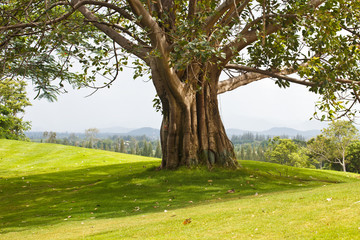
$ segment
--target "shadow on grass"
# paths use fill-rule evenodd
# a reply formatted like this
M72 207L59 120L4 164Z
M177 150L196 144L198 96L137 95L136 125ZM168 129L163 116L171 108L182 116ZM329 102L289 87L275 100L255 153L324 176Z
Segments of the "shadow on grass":
M114 218L146 213L159 212L199 204L210 201L222 201L226 199L240 198L244 196L323 185L328 177L321 179L316 179L303 173L299 170L292 170L292 177L286 167L277 165L276 169L270 165L262 166L260 170L252 163L239 170L215 170L210 172L203 168L189 170L184 168L177 171L156 171L159 161L111 165L58 172L6 179L0 179L0 233L20 231L42 226L56 224L66 221L82 221L88 219Z

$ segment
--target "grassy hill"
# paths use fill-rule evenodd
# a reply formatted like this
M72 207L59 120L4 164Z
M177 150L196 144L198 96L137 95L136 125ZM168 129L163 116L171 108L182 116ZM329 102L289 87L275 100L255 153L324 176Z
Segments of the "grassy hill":
M249 161L240 161L243 167L238 170L230 170L216 169L210 172L203 168L189 170L185 168L175 171L156 171L156 167L161 164L159 159L51 144L43 144L5 140L0 140L0 239L246 239L360 239L360 180L357 174L294 168L268 163ZM184 220L191 217L191 223L184 225Z

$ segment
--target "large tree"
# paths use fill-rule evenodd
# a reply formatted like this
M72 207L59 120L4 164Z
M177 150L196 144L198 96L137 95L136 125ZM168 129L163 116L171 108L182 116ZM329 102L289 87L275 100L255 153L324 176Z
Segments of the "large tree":
M359 99L358 93L360 45L359 36L360 2L355 0L147 0L7 0L0 2L0 39L1 61L0 76L20 75L33 79L40 96L49 96L63 90L63 83L67 81L77 87L93 87L97 89L111 85L120 70L130 61L135 69L135 77L149 74L157 92L156 107L164 114L161 128L162 168L172 169L182 165L218 165L236 167L237 163L232 145L225 132L219 113L217 95L268 77L273 78L280 87L288 87L290 83L305 85L313 92L322 94L323 98L318 106L320 110L329 113L319 118L333 117L340 110L344 110L343 115L353 115L352 108ZM95 86L96 75L103 75L110 80L103 86ZM220 81L220 74L226 72L230 79ZM82 71L78 73L72 64L80 64ZM341 101L346 97L350 101Z

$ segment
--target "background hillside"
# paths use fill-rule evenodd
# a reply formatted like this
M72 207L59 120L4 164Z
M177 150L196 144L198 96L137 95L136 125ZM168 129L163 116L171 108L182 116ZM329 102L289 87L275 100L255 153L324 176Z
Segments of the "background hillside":
M277 127L262 131L251 131L231 128L226 130L229 137L250 133L267 136L273 137L274 136L286 136L292 138L298 136L302 136L306 139L310 139L310 138L320 134L321 130L313 130L303 131L290 128L281 127ZM121 127L114 127L112 128L107 128L99 129L98 137L104 138L115 135L118 136L145 136L152 140L159 139L160 135L160 130L155 128L145 127L136 129L132 129ZM43 132L36 132L30 131L25 134L31 139L38 139L42 137ZM68 132L58 132L57 135L59 137L67 137L72 133ZM75 133L79 136L85 137L85 133Z

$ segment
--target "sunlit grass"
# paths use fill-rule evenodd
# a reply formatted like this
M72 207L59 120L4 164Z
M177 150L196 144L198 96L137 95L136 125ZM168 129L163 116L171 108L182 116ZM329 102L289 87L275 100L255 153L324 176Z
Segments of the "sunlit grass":
M357 174L294 168L268 163L248 161L240 161L243 167L238 170L217 169L210 172L205 168L189 169L183 168L177 171L156 171L156 167L160 165L160 159L149 158L103 151L49 144L41 144L4 140L0 141L0 239L117 239L126 238L153 239L209 239L250 238L277 239L282 238L293 239L300 238L333 239L346 230L340 239L350 239L360 233L360 211L360 185ZM185 225L181 224L187 218L192 218L192 223Z

